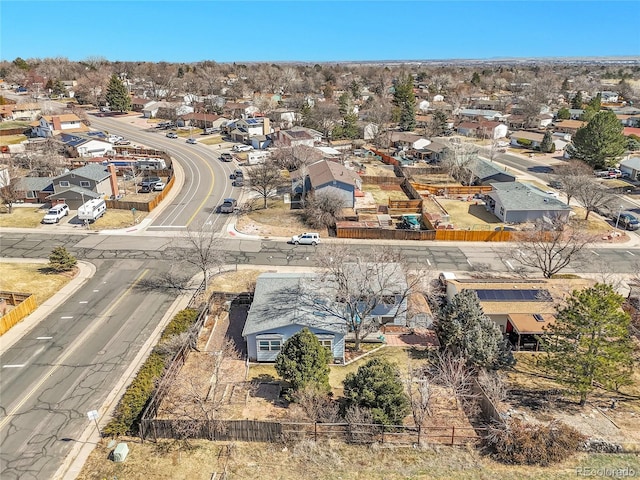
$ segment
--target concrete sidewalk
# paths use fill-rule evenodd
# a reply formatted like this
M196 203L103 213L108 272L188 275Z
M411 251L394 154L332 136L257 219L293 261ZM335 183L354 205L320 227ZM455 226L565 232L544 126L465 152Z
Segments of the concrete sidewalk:
M0 337L0 355L6 351L24 336L27 334L56 308L68 300L68 298L81 288L96 272L96 268L93 264L83 261L78 261L79 273L61 289L51 297L38 306L35 311L30 314ZM4 262L9 263L38 263L47 264L49 260L37 259L15 258L0 258L0 263Z

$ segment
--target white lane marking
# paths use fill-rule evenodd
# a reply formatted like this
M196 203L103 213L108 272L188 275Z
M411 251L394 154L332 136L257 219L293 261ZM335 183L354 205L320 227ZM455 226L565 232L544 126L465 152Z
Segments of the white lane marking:
M514 268L511 263L507 260L505 260L506 265L512 270L514 270Z
M74 317L72 316L65 316L61 317L61 319L71 319Z
M86 304L89 302L87 301L79 301L79 304Z
M161 225L159 226L151 226L148 228L164 228L162 229L169 228L187 228L186 224L185 226L167 225Z
M92 291L94 292L92 293L96 293L100 291L96 289Z
M431 263L429 259L426 259L427 264L430 266L431 266Z
M467 260L467 264L468 262L469 266L472 266L472 264L468 258Z
M635 256L635 254L629 251L626 252L633 256Z
M25 364L9 364L7 365L3 365L2 368L21 368L25 366Z
M595 255L598 256L600 255L596 252L592 250L591 252Z
M53 338L54 337L48 336L42 336L40 337L36 337L37 340L49 340Z

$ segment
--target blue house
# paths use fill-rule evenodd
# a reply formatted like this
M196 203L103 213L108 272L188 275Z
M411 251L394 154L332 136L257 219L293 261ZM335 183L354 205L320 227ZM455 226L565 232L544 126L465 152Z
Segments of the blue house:
M334 161L326 160L320 160L292 174L292 191L293 189L292 202L311 192L317 193L326 192L338 196L343 199L343 208L353 208L355 205L356 191L361 188L361 182L360 178L356 172L348 169L339 163Z
M332 352L334 361L342 363L344 358L346 327L344 320L332 316L320 304L325 300L318 295L318 308L314 309L308 290L308 284L316 279L317 275L310 273L265 273L258 277L252 304L250 308L242 334L246 341L249 360L263 362L274 362L285 341L305 327L317 336L321 343ZM303 296L309 301L301 301Z

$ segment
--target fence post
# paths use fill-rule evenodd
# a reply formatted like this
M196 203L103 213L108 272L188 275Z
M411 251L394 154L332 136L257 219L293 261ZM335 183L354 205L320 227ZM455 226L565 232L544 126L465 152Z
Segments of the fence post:
M455 433L455 426L452 426L451 444L452 446L454 445Z
M418 425L418 445L421 445L421 425Z
M381 430L381 443L384 444L384 426L382 425L380 426Z
M318 421L314 422L314 442L318 443L317 442L317 422Z

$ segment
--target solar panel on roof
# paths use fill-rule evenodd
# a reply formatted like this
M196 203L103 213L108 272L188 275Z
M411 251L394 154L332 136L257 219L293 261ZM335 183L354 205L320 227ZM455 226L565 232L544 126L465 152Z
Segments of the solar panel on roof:
M549 301L551 297L547 289L488 289L486 290L476 290L478 297L481 301Z

